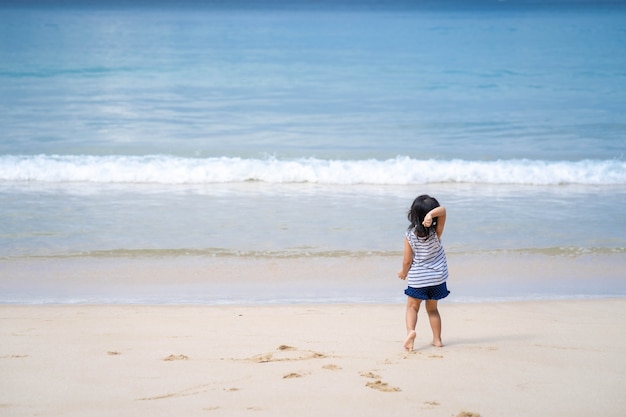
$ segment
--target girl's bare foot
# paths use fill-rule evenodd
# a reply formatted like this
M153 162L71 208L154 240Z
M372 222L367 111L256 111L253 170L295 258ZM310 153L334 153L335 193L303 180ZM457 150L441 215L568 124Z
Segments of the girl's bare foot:
M412 351L414 347L414 343L416 336L416 332L412 329L408 334L406 339L404 343L404 347L406 351L410 352Z
M433 340L432 345L432 346L439 347L443 347L443 344L441 340Z

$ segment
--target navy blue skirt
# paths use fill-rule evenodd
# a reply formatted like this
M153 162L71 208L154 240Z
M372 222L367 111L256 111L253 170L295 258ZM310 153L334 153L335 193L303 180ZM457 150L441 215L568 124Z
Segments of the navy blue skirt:
M433 286L418 288L409 287L405 290L405 294L410 297L417 299L426 300L439 300L447 297L450 293L447 288L446 282L441 283L441 284Z

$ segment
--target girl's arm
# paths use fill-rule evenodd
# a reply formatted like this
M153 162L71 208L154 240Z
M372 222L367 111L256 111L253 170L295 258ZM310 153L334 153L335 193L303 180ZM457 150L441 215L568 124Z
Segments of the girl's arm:
M444 206L439 206L429 212L425 217L423 223L424 227L428 227L432 224L433 218L437 218L436 232L439 239L441 239L441 234L442 236L444 230L446 218L446 210Z
M398 273L398 277L403 280L405 280L407 276L413 260L413 251L407 239L405 237L404 244L404 255L402 265L402 270Z

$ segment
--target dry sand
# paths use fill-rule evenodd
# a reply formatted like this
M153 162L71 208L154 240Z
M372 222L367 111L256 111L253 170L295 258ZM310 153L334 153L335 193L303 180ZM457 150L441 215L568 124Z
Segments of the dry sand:
M626 407L626 299L478 304L441 304L444 348L430 347L431 334L424 312L420 317L415 351L407 354L402 348L404 333L404 305L163 306L21 306L0 306L0 416L120 416L409 416L581 416L624 417Z

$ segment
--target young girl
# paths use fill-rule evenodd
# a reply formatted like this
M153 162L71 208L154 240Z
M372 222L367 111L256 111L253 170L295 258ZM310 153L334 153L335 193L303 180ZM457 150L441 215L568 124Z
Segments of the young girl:
M399 279L408 280L408 288L404 291L407 296L406 319L407 338L404 343L404 347L408 352L413 350L416 334L415 330L417 322L418 313L422 300L424 300L433 335L432 345L438 347L443 346L441 338L441 320L437 306L438 300L446 297L449 293L446 284L448 273L446 256L440 241L444 229L446 218L446 210L436 199L427 195L421 195L414 200L408 215L408 219L411 223L406 233L402 269L398 274Z

